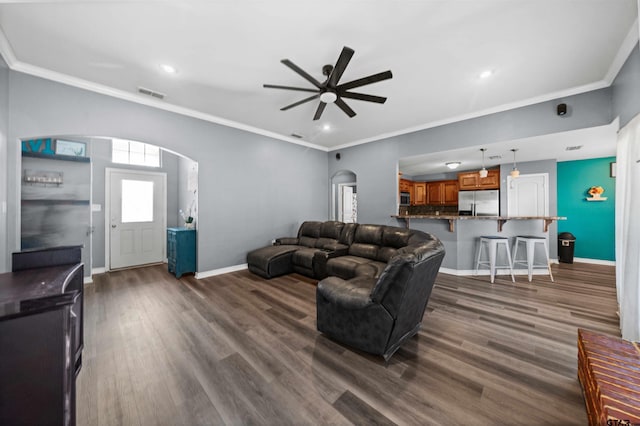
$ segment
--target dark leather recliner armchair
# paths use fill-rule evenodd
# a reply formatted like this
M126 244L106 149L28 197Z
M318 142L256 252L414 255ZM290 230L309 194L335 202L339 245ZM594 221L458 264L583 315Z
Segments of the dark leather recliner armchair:
M445 254L444 247L440 241L430 236L400 249L389 261L381 274L376 278L369 275L362 275L346 280L333 276L324 279L317 285L317 327L319 331L336 340L360 350L377 355L382 355L387 361L403 343L418 332L438 271Z

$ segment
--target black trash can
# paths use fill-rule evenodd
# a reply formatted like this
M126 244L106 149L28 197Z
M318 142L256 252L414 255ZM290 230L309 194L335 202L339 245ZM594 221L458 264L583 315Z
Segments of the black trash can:
M558 235L558 252L559 262L567 263L572 264L574 259L575 241L576 239L574 235L568 232L563 232Z

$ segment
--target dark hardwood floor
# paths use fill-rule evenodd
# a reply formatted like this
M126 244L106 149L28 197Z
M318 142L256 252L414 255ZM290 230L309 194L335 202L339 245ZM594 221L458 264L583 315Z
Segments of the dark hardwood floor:
M352 351L320 335L315 329L315 282L298 274L266 281L246 271L198 280L189 275L177 280L162 265L99 275L86 288L84 365L78 379L77 413L79 425L312 424L366 424L493 425L587 424L585 409L577 376L577 327L581 327L619 336L613 267L578 264L553 265L555 284L545 276L535 276L532 284L519 275L515 285L500 276L492 286L486 277L458 277L440 274L429 302L420 333L394 355L387 365L380 358Z

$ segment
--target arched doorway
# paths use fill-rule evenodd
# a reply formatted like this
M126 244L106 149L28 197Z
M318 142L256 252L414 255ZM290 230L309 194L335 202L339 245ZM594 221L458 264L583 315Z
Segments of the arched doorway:
M331 179L331 219L346 222L357 222L357 177L355 173L349 170L342 170L335 173Z
M89 281L92 273L100 273L110 269L109 258L110 219L106 187L106 170L110 168L125 169L132 172L146 172L166 175L166 201L162 209L163 223L160 235L153 244L162 248L161 262L166 256L164 252L166 234L164 227L185 227L184 215L193 217L192 226L198 221L198 163L180 154L158 147L161 162L156 166L141 162L122 163L114 158L113 138L76 136L48 136L40 139L26 138L22 140L21 187L19 191L22 206L18 212L20 223L18 236L22 250L37 246L72 245L83 244L83 261L85 265L85 279ZM67 146L79 146L83 150L74 158L77 153L68 150L62 153L57 147L65 144L60 141L68 141ZM50 183L31 183L37 179L55 179ZM130 156L140 155L135 146L131 150ZM85 165L82 176L74 170ZM33 152L25 156L25 149ZM58 210L64 213L54 215ZM53 219L61 219L54 223Z

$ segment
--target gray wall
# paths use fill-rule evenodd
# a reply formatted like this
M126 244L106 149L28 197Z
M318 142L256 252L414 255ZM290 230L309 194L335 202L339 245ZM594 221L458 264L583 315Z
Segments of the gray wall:
M9 89L9 71L7 65L1 55L0 58L0 272L8 270L7 263L8 258L6 241L7 241L7 216L4 207L7 203L7 189L8 185L7 172L7 137L8 127Z
M612 101L613 117L620 117L620 128L624 127L632 118L640 112L640 50L637 44L621 69L612 86Z
M458 173L466 171L464 170L458 170L460 171L455 171L443 173L426 174L422 175L418 175L408 178L403 175L403 177L411 180L420 182L424 181L428 182L444 180L457 180L458 176Z
M269 243L275 236L294 235L302 220L325 220L328 214L328 191L327 156L324 152L239 130L125 101L16 72L10 71L9 97L10 101L7 152L8 160L8 225L7 246L10 251L20 246L15 228L19 230L17 181L18 177L19 139L49 135L107 136L139 141L156 145L197 160L199 164L198 270L202 272L245 263L247 251Z
M178 208L178 156L165 151L162 152L162 168L152 168L119 164L111 162L111 144L109 140L98 138L89 138L88 147L90 153L92 166L92 203L101 205L101 211L92 213L92 224L94 229L92 245L92 256L93 268L101 268L105 266L105 168L112 168L134 170L142 170L156 172L163 172L167 174L167 226L173 227L178 225L177 214Z

